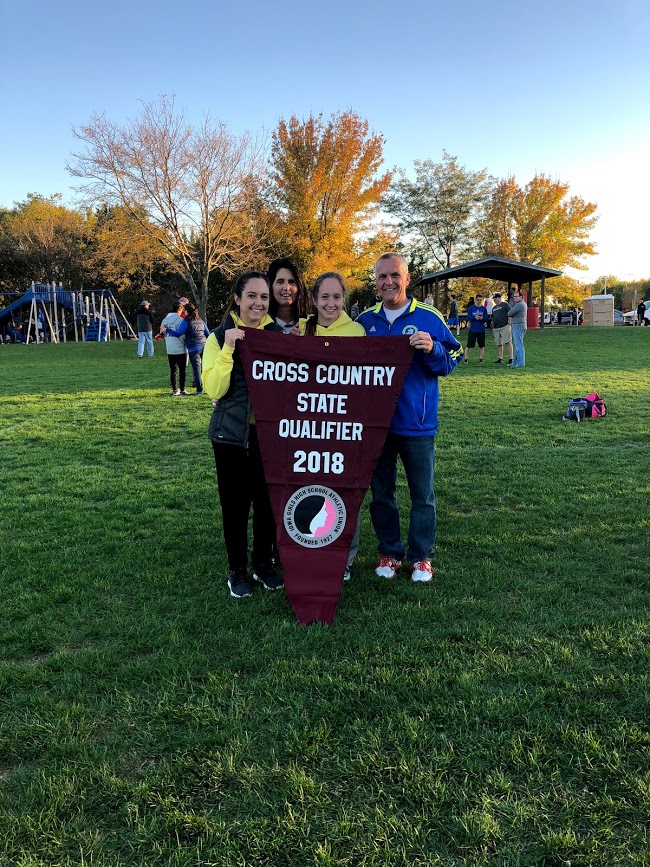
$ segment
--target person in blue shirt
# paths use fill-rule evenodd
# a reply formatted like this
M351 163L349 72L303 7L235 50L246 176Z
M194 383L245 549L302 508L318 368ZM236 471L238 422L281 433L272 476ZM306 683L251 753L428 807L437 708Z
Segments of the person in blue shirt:
M469 306L467 311L468 331L468 337L464 355L464 363L468 364L470 351L477 343L479 347L479 363L483 364L483 359L485 344L485 332L488 319L488 313L487 308L483 306L482 294L476 294L474 303Z
M433 579L432 559L436 532L436 510L434 490L434 439L438 425L438 378L452 372L462 355L462 347L449 330L440 311L406 294L410 279L406 261L397 253L385 253L375 264L376 287L381 302L360 314L356 322L364 327L368 337L408 335L414 356L399 397L383 449L371 482L372 499L370 513L377 538L380 558L375 571L379 578L394 578L405 557L411 562L411 581L426 583ZM402 541L396 494L397 462L398 456L404 466L411 498L410 519L406 548Z

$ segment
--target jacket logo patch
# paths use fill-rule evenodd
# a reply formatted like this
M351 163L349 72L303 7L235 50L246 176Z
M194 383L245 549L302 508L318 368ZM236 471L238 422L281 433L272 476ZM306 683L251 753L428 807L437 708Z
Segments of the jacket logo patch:
M414 325L411 324L404 327L402 331L402 334L407 335L412 335L417 333L419 329Z

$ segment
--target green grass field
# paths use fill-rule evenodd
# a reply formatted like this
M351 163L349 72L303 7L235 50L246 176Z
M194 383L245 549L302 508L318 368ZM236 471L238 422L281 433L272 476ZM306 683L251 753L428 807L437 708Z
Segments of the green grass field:
M332 627L299 627L285 596L257 591L252 600L232 601L224 584L227 572L207 428L209 400L169 397L167 362L159 344L155 359L136 361L134 344L0 347L2 593L0 677L0 866L89 865L518 865L650 865L650 738L648 590L650 563L650 329L563 328L528 332L524 371L491 364L496 354L489 335L485 366L479 367L476 354L441 385L441 430L437 442L438 551L434 586L382 581L374 577L375 541L365 508L361 551ZM596 389L610 409L607 418L580 424L560 422L569 399Z

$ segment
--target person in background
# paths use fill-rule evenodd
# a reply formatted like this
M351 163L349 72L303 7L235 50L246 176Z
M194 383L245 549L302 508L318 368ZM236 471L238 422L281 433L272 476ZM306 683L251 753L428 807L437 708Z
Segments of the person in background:
M137 311L137 327L138 337L137 358L143 358L145 344L150 358L154 357L153 330L153 320L150 303L143 299Z
M511 367L515 368L524 367L525 363L524 337L527 329L527 304L523 296L518 290L513 293L513 307L506 313L511 322L512 338L514 349L513 361Z
M493 296L494 303L492 309L492 327L494 340L497 347L498 359L494 362L498 364L503 364L503 358L504 346L507 346L509 355L508 365L512 365L513 355L513 350L511 330L511 326L508 319L508 313L510 306L507 302L503 301L501 292L496 292Z
M436 509L434 489L434 440L438 427L438 377L451 374L462 354L462 347L448 329L443 317L437 310L419 302L407 294L410 277L405 259L397 253L386 253L379 258L374 268L377 290L382 301L361 314L357 321L370 336L407 336L414 351L413 359L398 399L386 440L371 482L372 498L370 513L377 538L380 557L375 573L381 578L394 579L406 554L411 563L411 582L432 582L433 572L432 559L436 533ZM404 465L411 501L407 548L402 543L396 493L398 456Z
M200 318L199 311L193 303L189 302L185 306L185 317L176 329L167 324L166 333L174 337L184 338L186 347L192 369L197 396L203 393L201 365L203 350L210 333L206 323Z
M637 306L637 326L643 326L644 324L646 309L646 305L642 299Z
M172 392L172 396L188 396L185 389L186 375L186 352L185 337L174 336L167 329L178 330L184 321L182 315L184 308L180 301L173 302L171 311L164 318L161 324L161 331L164 335L170 372L170 380Z
M483 364L483 359L485 344L485 333L488 317L487 310L483 305L483 300L482 295L477 293L475 297L475 302L468 307L467 315L468 325L468 335L467 342L464 354L464 363L468 364L470 350L478 343L479 348L479 363Z
M343 276L336 272L325 272L316 278L312 291L312 299L315 310L308 318L299 320L298 333L302 335L340 337L352 337L365 336L365 331L362 325L352 320L344 309L347 292ZM352 564L359 548L360 528L360 515L359 515L344 574L344 580L350 580Z
M450 294L450 299L447 324L450 329L456 328L455 332L457 337L460 329L459 311L457 299L455 294Z
M309 314L311 303L301 272L291 259L284 257L278 257L269 264L267 274L272 293L269 306L269 314L285 333L290 333L292 329L298 322L300 318L305 318Z
M270 289L267 275L257 271L251 271L239 276L234 288L234 297L221 325L211 333L205 345L203 361L203 384L208 395L216 401L210 422L208 435L212 443L222 515L222 526L230 570L227 582L231 597L239 599L251 596L254 584L248 573L248 524L251 507L253 512L252 578L270 591L285 586L273 563L276 529L264 473L255 422L251 409L251 401L237 345L240 340L245 340L246 327L281 332L269 314Z

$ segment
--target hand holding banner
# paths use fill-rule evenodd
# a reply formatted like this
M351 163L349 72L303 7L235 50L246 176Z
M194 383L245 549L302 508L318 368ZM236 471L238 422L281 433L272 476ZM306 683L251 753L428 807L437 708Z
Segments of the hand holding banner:
M347 339L338 337L297 337L246 328L246 339L238 343L254 412L266 478L277 527L278 542L286 590L300 624L333 621L359 509L379 457L401 388L414 354L407 337Z

